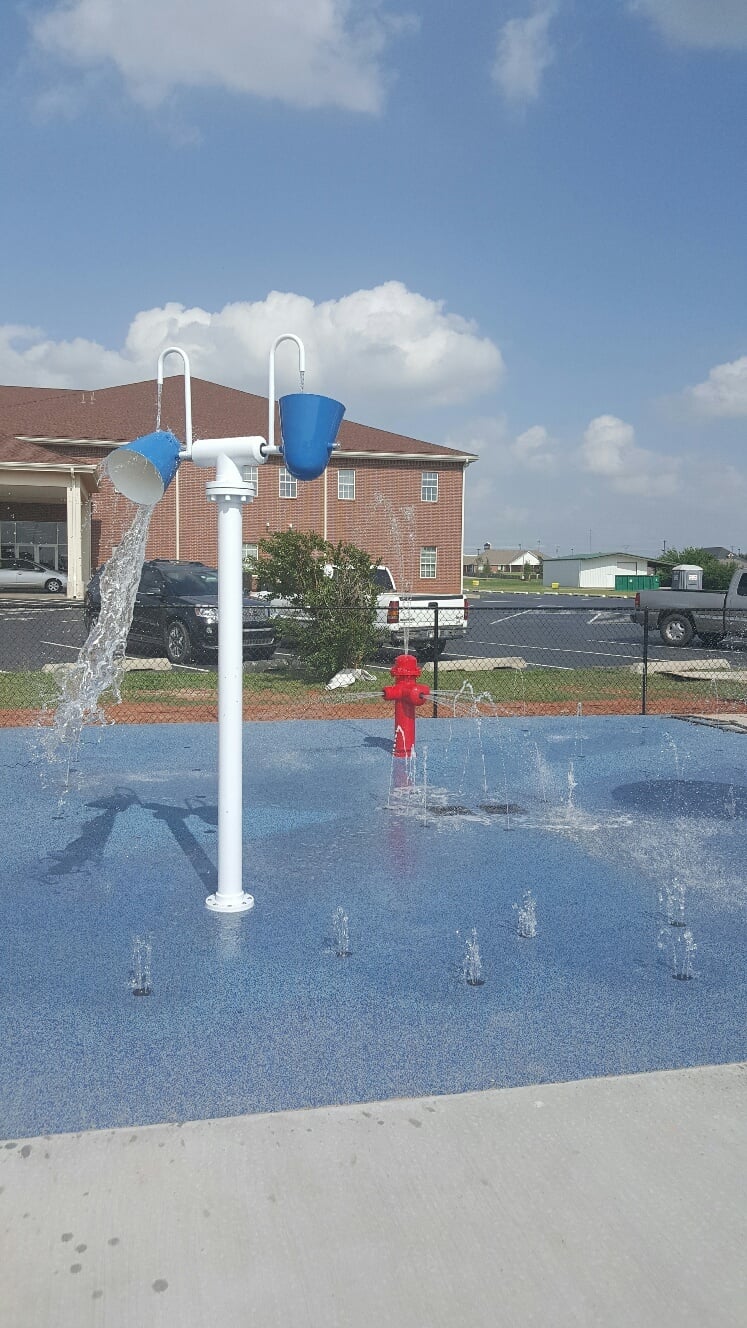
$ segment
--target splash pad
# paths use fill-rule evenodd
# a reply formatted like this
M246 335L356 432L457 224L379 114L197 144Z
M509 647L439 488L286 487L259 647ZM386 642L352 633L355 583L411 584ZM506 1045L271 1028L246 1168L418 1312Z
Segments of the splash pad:
M59 814L55 791L41 789L23 729L1 733L3 798L17 810L0 871L0 944L5 985L0 1134L32 1134L441 1093L732 1061L744 1056L747 1003L740 967L746 939L743 866L747 844L747 750L740 735L659 718L584 719L582 761L576 719L489 720L419 720L419 749L409 784L394 780L390 720L252 724L245 768L245 842L257 904L249 917L215 917L196 905L217 882L215 726L116 727L86 731L69 795ZM690 981L673 980L675 932L667 913L667 888L683 896L684 920L697 946ZM133 945L146 937L149 994L133 1000ZM531 939L517 935L517 911L530 890L540 924ZM473 930L479 939L482 983L465 982L463 958ZM332 920L340 907L349 921L349 955L339 959Z

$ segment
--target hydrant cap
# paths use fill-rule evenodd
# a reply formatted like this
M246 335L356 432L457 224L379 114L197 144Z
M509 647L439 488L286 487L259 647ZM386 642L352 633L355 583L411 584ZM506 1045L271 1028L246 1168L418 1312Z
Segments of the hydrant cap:
M394 664L390 670L391 674L396 678L416 677L420 676L421 671L416 657L410 654L402 654L396 658Z

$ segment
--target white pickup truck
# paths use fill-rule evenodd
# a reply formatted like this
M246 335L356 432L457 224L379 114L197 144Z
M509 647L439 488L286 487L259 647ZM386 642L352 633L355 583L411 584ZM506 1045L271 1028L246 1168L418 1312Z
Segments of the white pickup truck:
M378 565L374 574L377 591L377 629L388 638L390 645L399 649L407 646L412 653L433 653L435 614L433 605L438 605L438 653L442 653L448 641L465 637L467 631L469 606L463 595L449 595L445 596L414 594L397 590L390 568Z
M637 593L635 599L635 610L631 617L638 624L644 624L644 611L648 610L649 628L657 628L665 645L679 647L687 646L696 634L707 648L717 647L725 636L747 637L747 572L740 568L734 574L726 593L700 590L644 590Z
M377 592L376 627L384 649L408 650L423 657L434 654L435 605L438 605L438 653L442 654L449 641L463 639L467 633L469 605L463 595L422 595L398 590L389 567L381 565L374 569L374 579ZM270 603L272 617L304 617L304 609L284 598L271 598ZM335 568L330 564L324 568L326 575L334 576Z

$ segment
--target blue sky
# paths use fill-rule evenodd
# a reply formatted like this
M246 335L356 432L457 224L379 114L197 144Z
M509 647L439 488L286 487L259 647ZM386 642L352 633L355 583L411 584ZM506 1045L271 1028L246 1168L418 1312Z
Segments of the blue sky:
M43 0L4 9L0 24L3 181L0 382L89 388L152 376L159 349L173 339L190 349L195 373L254 391L266 391L266 349L277 331L296 330L307 342L308 386L340 396L352 418L480 453L468 477L466 545L538 544L547 552L594 547L656 552L663 542L746 545L747 326L745 276L747 0L545 0L446 1L263 0ZM281 390L290 381L291 351L277 370Z

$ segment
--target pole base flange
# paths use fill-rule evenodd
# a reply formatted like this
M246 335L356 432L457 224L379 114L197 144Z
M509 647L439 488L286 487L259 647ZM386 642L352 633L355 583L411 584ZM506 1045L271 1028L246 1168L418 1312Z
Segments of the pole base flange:
M246 912L253 908L255 903L254 897L249 893L242 893L235 895L222 895L216 892L205 899L205 907L211 911L232 914Z

